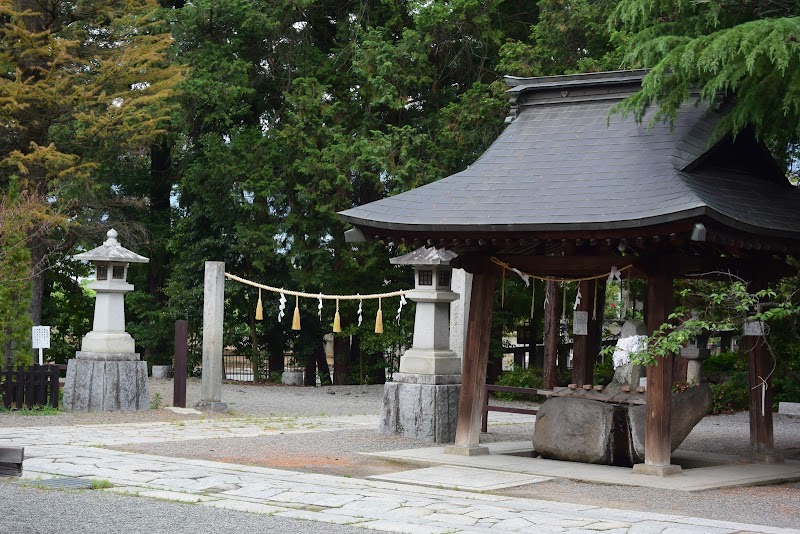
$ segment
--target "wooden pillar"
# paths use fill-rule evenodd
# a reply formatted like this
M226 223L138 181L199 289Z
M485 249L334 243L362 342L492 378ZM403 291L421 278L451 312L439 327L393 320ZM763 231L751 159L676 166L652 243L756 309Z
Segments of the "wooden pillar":
M447 447L446 452L451 454L472 455L489 453L486 447L479 447L479 438L488 359L496 276L488 258L476 258L467 270L473 273L472 288L463 363L462 378L455 442L455 446Z
M765 456L768 461L775 455L774 442L772 406L773 400L771 375L772 370L771 357L765 336L746 336L748 350L749 370L749 378L748 382L749 396L750 442L753 454ZM759 280L751 284L750 291L758 291L764 288L766 284Z
M649 474L666 475L680 472L680 467L671 465L671 436L670 431L671 419L672 373L672 355L657 358L656 365L648 366L647 371L645 448L645 463L634 466L634 472L640 472ZM660 270L648 276L647 301L647 334L652 334L661 324L665 323L674 306L673 297L673 277L665 270Z
M545 389L552 389L556 386L558 373L556 359L557 359L559 327L558 312L558 290L557 283L549 280L545 282L545 303L543 332L544 354L543 379Z
M572 382L580 386L587 384L593 384L593 374L596 355L597 319L593 319L594 305L594 293L597 281L593 280L579 282L579 290L582 297L576 311L583 311L588 312L587 335L574 335L573 354Z
M185 320L179 320L175 322L175 333L174 338L175 342L173 372L174 381L173 388L173 406L184 408L186 407L186 384L187 366L188 344L188 322Z
M772 369L770 354L764 337L760 336L748 337L749 375L749 402L750 440L752 452L757 455L771 456L775 454L774 444L772 405L773 401L771 373Z

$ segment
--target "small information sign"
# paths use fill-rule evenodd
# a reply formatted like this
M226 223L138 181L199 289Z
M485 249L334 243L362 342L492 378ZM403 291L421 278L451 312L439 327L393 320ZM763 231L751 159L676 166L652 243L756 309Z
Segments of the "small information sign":
M50 341L50 326L33 326L32 329L32 348L37 349L47 349L51 348Z
M588 335L588 311L575 311L573 318L573 335Z
M50 349L50 326L34 326L32 329L32 349L38 349L39 353L39 364L43 366L43 349Z
M763 336L765 333L765 325L763 321L746 321L744 324L744 336Z

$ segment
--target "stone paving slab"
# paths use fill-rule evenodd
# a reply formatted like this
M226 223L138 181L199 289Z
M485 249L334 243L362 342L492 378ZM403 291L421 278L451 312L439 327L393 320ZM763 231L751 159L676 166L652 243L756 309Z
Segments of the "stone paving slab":
M466 456L446 454L442 446L418 449L377 452L363 454L394 460L436 465L445 465L476 468L546 477L557 477L586 482L658 488L689 492L768 483L772 484L800 480L800 461L787 461L782 464L756 463L745 464L736 462L725 464L726 458L721 455L720 465L683 470L681 475L660 477L633 473L631 468L586 464L520 456L518 455L532 450L530 442L487 443L490 455Z
M599 507L396 483L383 480L365 480L201 460L191 460L125 452L90 446L99 442L130 443L153 436L139 424L58 429L11 429L3 438L24 442L28 457L25 461L26 476L74 476L107 480L116 487L105 490L229 509L248 513L267 514L395 532L467 534L471 532L487 534L530 532L543 533L636 533L701 532L719 534L750 532L769 534L800 534L800 530L718 521L675 515L651 514ZM174 440L213 438L226 431L222 421L156 427L167 431L159 436L163 442L165 435ZM265 425L258 421L244 421L231 426L231 432L263 432ZM338 425L360 425L359 421L340 420L331 424L319 423L319 431ZM495 457L494 462L508 467L508 459ZM51 438L38 443L36 439L48 433ZM496 477L504 476L504 470L498 470Z
M265 436L279 434L317 432L361 428L377 428L379 416L368 416L309 417L229 418L231 419L135 423L104 425L78 425L58 427L29 427L5 428L0 436L0 446L13 445L62 445L76 443L83 445L112 446L125 444L150 443L204 439Z
M369 476L368 479L419 485L460 490L477 491L483 491L494 490L552 480L552 478L507 472L503 472L456 466L438 466L429 468L417 469L389 474Z

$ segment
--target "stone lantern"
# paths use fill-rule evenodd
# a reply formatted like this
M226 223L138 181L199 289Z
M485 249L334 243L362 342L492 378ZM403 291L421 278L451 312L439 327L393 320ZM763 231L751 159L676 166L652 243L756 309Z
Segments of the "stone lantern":
M461 358L449 347L449 317L450 303L458 299L458 295L451 290L452 269L448 263L457 256L454 252L423 247L411 253L389 260L393 265L412 265L415 272L415 289L405 294L409 299L417 303L414 327L413 346L401 356L399 371L401 375L417 375L412 377L400 376L395 375L395 380L436 384L461 383Z
M422 248L408 254L390 260L392 264L413 266L415 273L415 289L405 294L408 298L416 303L413 344L401 357L399 371L393 375L394 381L385 385L380 428L381 432L395 434L442 443L452 442L455 436L456 421L461 379L461 358L449 347L450 329L449 319L450 303L460 297L450 289L452 270L448 263L457 255L450 251L433 248Z
M118 233L112 229L107 232L107 239L101 246L87 252L75 255L75 259L94 262L96 279L88 285L96 294L93 328L82 340L81 350L77 352L75 359L69 360L64 392L64 409L80 411L137 410L149 409L149 397L147 385L147 367L135 350L135 341L125 330L124 294L135 288L126 281L129 263L147 263L149 259L122 247L116 238Z
M709 333L703 333L697 335L687 346L680 349L680 354L684 359L688 360L687 371L687 383L693 385L701 384L701 368L702 362L710 357L711 351L708 347Z

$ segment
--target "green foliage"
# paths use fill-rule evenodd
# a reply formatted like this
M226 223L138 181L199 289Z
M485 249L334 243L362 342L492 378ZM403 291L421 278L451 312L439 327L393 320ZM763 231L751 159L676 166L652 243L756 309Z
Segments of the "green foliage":
M712 395L712 402L711 413L714 414L726 413L727 414L748 409L749 403L747 371L737 371L732 373L723 383L711 385Z
M159 410L162 406L162 398L159 392L156 392L151 400L150 407L150 409L155 410Z
M516 366L512 370L504 372L497 380L497 385L524 388L544 388L543 375L543 369L531 366L526 369ZM544 400L544 396L522 394L518 393L494 392L493 394L496 398L504 400L524 400L536 402L540 402Z
M0 413L12 413L21 416L49 416L58 415L61 413L58 409L48 405L39 405L18 409L12 406L11 408L6 408L2 405L0 405Z
M95 490L100 489L107 489L112 487L111 482L105 479L93 479L91 482L91 489Z
M712 356L702 363L702 371L705 377L709 380L712 393L712 402L711 413L715 414L724 413L731 413L747 409L749 404L748 369L746 356L732 351L723 351L720 353Z
M613 349L610 354L595 361L593 376L593 384L608 384L613 380L614 376L613 357L612 359Z
M45 357L62 365L75 356L75 352L80 349L82 337L92 329L94 304L93 291L85 287L87 282L81 283L79 278L88 276L89 272L88 266L59 256L58 260L60 268L48 271L45 275L45 284L49 289L45 296L41 323L51 326L51 348L45 350Z
M644 81L642 91L625 101L620 108L624 113L633 113L640 121L650 105L659 106L652 120L672 119L681 104L694 98L713 104L722 95L736 95L736 99L728 99L728 109L717 133L736 132L753 126L758 136L782 146L777 155L784 156L788 147L800 139L800 8L798 2L739 2L674 0L667 2L651 0L621 0L615 10L610 24L631 42L625 60L627 66L651 68Z
M691 313L688 308L681 306L676 307L676 311L669 316L670 322L663 324L648 338L646 350L631 354L631 361L636 364L649 365L656 364L659 358L678 353L683 346L703 332L716 332L734 330L742 332L746 321L762 321L768 324L778 321L791 319L797 315L800 310L800 304L789 299L776 301L778 294L776 290L771 288L752 293L748 291L746 281L732 278L730 283L710 286L710 293L701 295L689 287L679 292L680 298L692 297L695 303L704 302L706 307L692 306Z
M775 407L781 402L800 402L800 339L798 332L797 317L792 317L779 321L770 324L770 344L773 352L776 356L775 369L772 376L773 402Z
M607 19L617 3L611 0L540 0L537 4L539 15L538 20L531 28L529 39L506 42L500 51L500 67L505 73L517 76L532 76L555 75L618 69L620 63L622 47L615 40L607 25Z
M37 212L43 212L42 201L19 191L15 180L12 180L8 191L0 197L0 369L7 365L24 366L32 363L31 344L31 322L29 314L31 283L31 256L27 245L26 230L33 227Z

